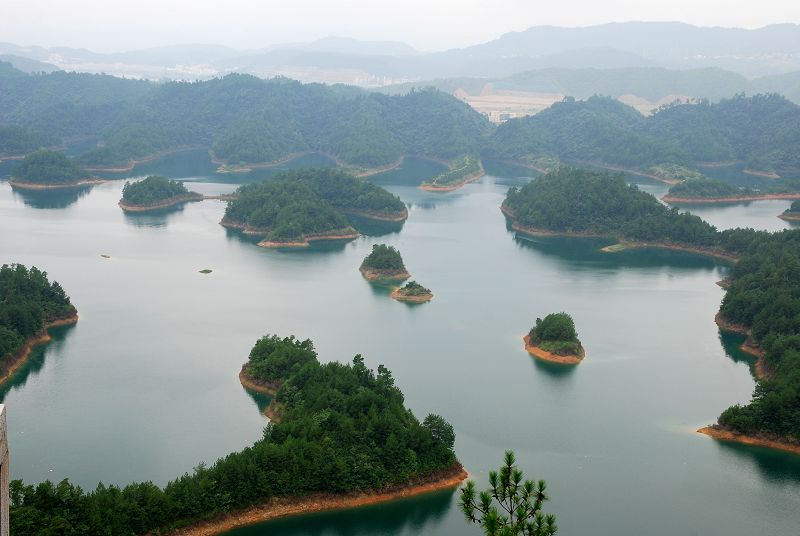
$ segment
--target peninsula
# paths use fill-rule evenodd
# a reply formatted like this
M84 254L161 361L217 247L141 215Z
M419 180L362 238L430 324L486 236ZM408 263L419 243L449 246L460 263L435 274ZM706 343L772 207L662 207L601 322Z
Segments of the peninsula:
M562 312L549 314L542 319L537 317L535 325L524 338L525 348L530 355L545 361L566 365L577 365L585 358L585 351L578 338L573 319L569 314Z
M459 158L452 163L447 171L421 184L420 188L427 191L446 192L455 190L470 182L477 180L485 174L481 160L477 157L472 155L466 155Z
M433 297L432 292L415 281L410 281L403 286L392 291L391 296L395 300L412 303L423 303L431 301Z
M781 214L778 217L786 221L800 221L800 200L793 202L790 207Z
M265 182L240 186L230 200L221 225L265 238L258 244L263 247L305 247L316 241L333 240L352 240L360 234L352 227L346 215L354 215L379 220L402 221L407 218L407 209L401 199L378 186L358 179L347 173L327 168L310 168L282 173Z
M41 150L26 156L12 172L12 176L9 183L12 187L27 190L59 189L80 187L107 182L102 179L90 176L69 158L62 153L49 150Z
M50 341L47 328L76 323L78 319L77 312L61 286L56 282L49 282L47 274L34 267L28 268L19 264L0 266L0 384L10 378L16 369L26 361L34 346Z
M162 176L150 176L140 181L127 183L123 186L122 198L119 202L120 208L127 212L144 212L167 208L192 201L198 201L204 199L203 195L196 192L189 191L182 182L171 180Z
M690 179L672 186L667 195L662 198L664 202L672 204L701 204L730 203L774 199L800 199L800 192L795 184L784 181L786 184L777 184L764 191L740 188L722 181L705 178L699 179Z
M392 246L384 244L374 244L369 255L366 256L359 269L364 278L372 282L381 283L386 283L403 281L411 277L404 264L402 257L397 249Z

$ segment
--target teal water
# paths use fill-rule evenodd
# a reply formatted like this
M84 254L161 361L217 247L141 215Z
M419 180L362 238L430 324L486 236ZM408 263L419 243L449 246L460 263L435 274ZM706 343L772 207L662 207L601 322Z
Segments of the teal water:
M736 349L736 337L721 337L712 320L724 292L715 284L729 269L708 259L674 252L634 250L616 254L601 254L598 241L571 239L519 239L509 232L498 208L508 186L525 183L524 174L508 171L503 179L490 175L451 194L425 193L414 187L416 178L432 171L413 161L393 176L376 178L410 205L410 219L400 228L365 228L367 236L353 242L299 251L266 250L218 225L225 204L208 200L159 214L126 216L116 205L123 181L96 186L66 203L53 199L34 201L0 182L3 260L39 265L67 289L82 316L77 326L58 329L53 343L41 349L2 391L8 414L13 477L33 482L67 477L85 487L138 480L165 481L256 440L267 421L259 412L260 400L242 389L236 376L254 341L267 332L313 338L324 360L348 360L360 352L370 366L388 365L417 417L439 412L456 426L458 456L480 485L510 447L529 477L547 479L552 499L548 504L564 535L796 534L800 504L800 457L754 448L721 444L692 431L711 422L727 405L748 400L753 387L749 360ZM367 508L288 519L236 531L231 534L332 535L480 534L463 520L451 492ZM588 357L578 368L566 369L532 360L523 350L521 338L538 316L563 309L574 315ZM414 278L434 291L434 301L415 308L396 302L361 278L357 266L376 241L398 246ZM702 215L721 228L744 224L771 230L785 225L776 217L789 202L769 202L708 209ZM170 175L188 180L191 188L207 193L225 193L236 187L231 176L171 168ZM642 186L657 193L659 184Z

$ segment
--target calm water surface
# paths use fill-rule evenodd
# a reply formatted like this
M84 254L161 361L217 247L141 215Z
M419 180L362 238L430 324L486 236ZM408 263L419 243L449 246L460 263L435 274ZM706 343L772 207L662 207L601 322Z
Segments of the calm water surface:
M3 260L38 265L64 285L81 314L78 325L53 331L56 335L2 391L8 412L13 477L33 482L69 478L83 486L151 479L159 484L258 439L266 422L255 399L241 387L236 376L254 341L266 332L313 338L323 360L347 360L361 352L370 366L388 365L417 417L436 411L455 424L459 458L482 486L506 448L514 449L527 476L547 479L562 535L797 534L800 521L800 457L760 449L721 444L692 431L712 421L729 404L748 401L753 387L749 360L736 350L737 338L721 338L712 320L724 292L715 284L729 269L710 260L673 252L643 250L603 255L596 240L522 240L509 231L498 208L508 187L528 181L510 169L447 195L424 193L413 186L436 169L428 163L410 162L404 169L376 179L410 204L410 217L401 229L370 226L365 237L350 243L291 252L266 250L219 226L225 204L209 200L159 214L127 216L117 207L122 180L70 195L21 195L0 181L1 247ZM361 535L480 534L463 520L451 492L367 508L287 519L233 532L238 535ZM566 369L532 360L523 350L521 338L538 316L563 309L574 316L589 357L578 368ZM363 280L356 268L376 241L398 246L414 278L434 291L434 301L417 307L398 303ZM203 158L182 156L188 168L173 160L133 174L157 172L188 179L191 188L208 193L226 192L260 175L217 175ZM721 228L743 225L774 230L788 226L776 217L790 203L778 201L692 210ZM663 187L651 183L642 187L657 195Z

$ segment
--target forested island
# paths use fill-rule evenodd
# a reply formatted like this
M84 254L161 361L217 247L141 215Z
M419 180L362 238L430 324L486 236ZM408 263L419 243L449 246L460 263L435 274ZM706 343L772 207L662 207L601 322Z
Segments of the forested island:
M130 212L141 212L166 208L178 205L186 202L202 200L203 195L193 191L189 191L182 182L171 180L162 176L149 176L143 180L135 182L128 182L123 186L121 199L118 205L124 210Z
M571 365L579 364L585 357L585 351L578 338L574 322L569 314L561 312L559 313L550 313L543 318L537 318L535 325L524 338L525 348L527 352L537 358L554 363Z
M796 126L800 120L800 107L781 96L772 94L748 97L741 95L715 103L704 101L663 106L650 116L643 116L633 108L611 98L594 96L584 101L568 98L533 116L510 120L498 127L483 156L504 160L525 161L526 157L548 155L566 162L585 163L634 172L668 182L697 178L697 167L711 163L742 163L749 172L770 177L800 177L800 142L796 134Z
M7 264L0 266L0 382L7 380L20 365L26 360L34 346L51 340L46 329L54 326L71 324L77 322L78 318L77 312L63 288L56 281L50 282L46 273L34 267L29 268L19 264Z
M800 182L792 180L780 180L762 190L754 190L749 188L737 187L722 181L705 178L699 179L690 179L672 186L667 195L661 199L668 203L727 203L768 199L787 199L800 198Z
M374 244L369 255L366 256L359 268L362 275L369 281L380 283L402 281L411 277L405 266L401 255L397 249L392 246L384 244Z
M247 233L266 237L258 244L265 247L307 247L311 242L325 240L350 240L360 236L344 215L349 214L380 220L401 221L407 219L407 209L400 199L374 184L360 180L344 172L325 168L317 168L285 172L261 183L244 185L238 188L228 204L221 225L242 230Z
M466 155L459 158L452 163L447 171L421 184L420 188L429 191L438 191L443 192L455 190L468 183L477 180L485 174L480 158L473 155Z
M32 487L18 480L11 482L11 532L17 536L35 536L58 527L61 534L164 534L181 527L190 534L213 533L285 515L356 506L457 486L467 476L453 452L455 436L452 426L441 416L430 414L420 423L404 405L404 399L389 370L380 365L376 373L366 367L360 354L349 364L319 362L312 341L266 336L257 342L244 369L251 382L278 386L271 405L280 408L279 415L266 427L262 438L249 447L221 458L209 466L200 465L190 474L184 474L161 488L149 482L133 483L123 487L101 485L89 493L65 480L57 485L47 481Z
M617 240L619 244L604 249L609 252L632 247L652 247L681 250L712 256L731 261L735 259L749 241L751 234L730 231L718 232L716 228L694 215L664 206L654 197L625 182L623 176L562 166L559 170L543 176L519 188L510 188L501 208L509 219L513 230L530 235L559 235L605 237Z
M100 183L105 180L91 177L73 161L62 153L49 150L40 150L28 155L13 169L10 184L14 187L22 189L37 189L70 188Z
M433 297L431 290L421 285L415 281L410 281L403 286L392 291L391 296L395 300L413 303L423 303L431 301Z
M800 200L793 202L789 208L779 215L780 218L789 221L800 221Z

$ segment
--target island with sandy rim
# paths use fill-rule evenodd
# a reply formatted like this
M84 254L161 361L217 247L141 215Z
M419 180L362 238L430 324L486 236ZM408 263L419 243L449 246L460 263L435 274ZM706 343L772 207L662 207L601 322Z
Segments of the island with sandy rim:
M372 282L379 283L390 283L403 281L411 277L404 264L401 254L395 247L384 244L374 244L371 251L364 259L358 269L364 278Z
M150 176L140 181L128 182L123 186L122 197L118 204L125 212L143 212L159 210L183 204L187 202L200 201L205 197L201 194L188 190L182 182L171 180L162 176Z
M250 235L261 236L260 246L271 248L286 248L307 247L314 242L351 240L360 236L347 215L382 221L403 222L408 216L407 206L397 197L379 186L359 179L343 171L329 168L310 168L284 172L264 182L243 185L230 195L224 217L220 223L227 228L238 230Z
M456 190L469 183L479 179L486 174L480 158L472 155L466 155L457 159L451 163L448 170L443 173L432 178L418 186L423 190L437 192L448 192Z
M790 207L783 212L778 217L786 221L794 222L795 221L800 221L800 200L793 202Z
M703 177L688 179L672 186L667 194L661 200L667 203L672 204L723 204L765 200L788 199L800 199L800 193L793 184L774 184L764 191L735 186L723 181Z
M71 159L60 152L49 150L40 150L28 155L13 169L9 184L14 188L25 190L69 189L89 186L106 182L106 180L91 176Z
M390 296L396 300L411 303L425 303L431 301L433 297L432 293L429 288L424 287L415 281L410 281L403 286L393 290Z
M569 314L562 312L558 313L551 313L543 318L537 318L535 325L523 338L526 351L531 355L541 360L564 365L578 365L585 357L586 353L578 338L573 319Z
M36 346L51 341L48 329L73 324L78 321L78 314L62 287L56 282L49 282L47 274L34 267L29 268L18 264L0 266L0 384L12 377L15 371L25 363Z

